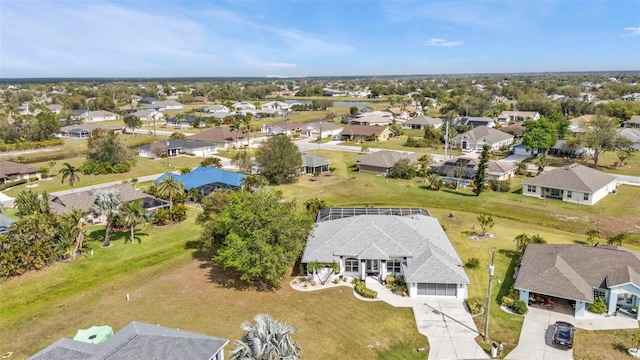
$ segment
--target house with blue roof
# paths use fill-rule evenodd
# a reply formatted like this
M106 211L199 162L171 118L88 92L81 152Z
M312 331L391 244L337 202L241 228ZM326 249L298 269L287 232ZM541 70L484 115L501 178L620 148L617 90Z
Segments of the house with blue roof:
M207 196L216 189L238 189L242 187L244 179L247 175L242 173L228 171L212 167L200 166L185 174L181 175L170 173L165 173L153 182L157 184L167 177L172 177L184 185L185 192L195 187L201 195Z

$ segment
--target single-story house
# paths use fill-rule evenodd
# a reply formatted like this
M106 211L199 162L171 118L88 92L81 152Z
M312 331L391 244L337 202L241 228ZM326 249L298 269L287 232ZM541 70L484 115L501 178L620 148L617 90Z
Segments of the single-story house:
M190 114L186 114L182 117L173 117L167 118L165 123L167 127L186 128L193 128L194 126L198 128L206 126L206 120Z
M208 104L211 102L207 97L203 96L195 96L194 101L195 103L200 104Z
M196 134L189 137L189 141L200 140L215 143L217 150L228 150L232 148L236 149L245 146L251 147L253 141L249 134L245 134L237 131L232 131L224 127L215 127Z
M478 126L464 133L458 135L452 139L453 146L458 146L463 149L470 149L476 151L481 151L484 145L489 145L492 151L495 151L512 144L514 139L514 136L488 126Z
M466 126L477 127L484 126L492 128L496 126L496 122L493 119L484 117L470 117L464 116L466 117L458 117L453 119L454 124L458 126Z
M632 128L626 128L618 131L619 135L630 140L632 143L633 148L637 149L635 150L640 150L640 129Z
M285 121L279 121L261 125L261 132L267 135L279 135L283 134L288 135L292 135L297 132L301 132L302 128L304 124Z
M392 115L390 113L383 111L374 111L370 112L367 112L356 115L356 118L350 119L349 124L359 125L374 126L384 126L393 124L394 120Z
M475 179L479 164L479 160L474 158L463 157L459 157L445 161L440 165L435 167L435 172L446 182L458 182L467 185ZM511 179L515 174L517 166L510 162L490 160L487 165L487 169L485 179L486 181L497 180L502 181Z
M14 181L23 180L28 180L31 178L37 178L39 181L41 178L41 174L39 169L32 166L14 162L10 161L0 161L0 183L3 184Z
M429 126L435 129L442 127L443 123L442 119L429 117L427 116L422 115L406 120L402 125L402 129L414 129L423 130Z
M5 215L0 213L0 234L5 234L8 230L9 227L14 223L15 223L15 220Z
M306 153L302 153L302 166L301 173L306 174L323 173L329 171L329 166L330 162L328 159L318 156Z
M625 127L633 127L635 128L640 127L640 115L632 115L631 118L624 123Z
M391 113L394 119L401 121L409 119L411 117L416 115L419 111L415 106L407 106L403 108L399 107L387 108L387 112Z
M193 360L224 360L224 347L228 344L229 340L197 333L134 321L130 323L101 344L92 344L66 338L62 338L29 358L31 360L69 359L80 360L126 359L155 359L159 358Z
M160 112L155 109L142 109L134 112L129 115L132 116L136 117L142 121L147 121L160 120L164 118L164 114Z
M157 105L159 110L182 110L184 109L184 105L174 100L167 100L163 101L159 101L154 105Z
M239 102L232 104L232 108L237 111L250 110L255 110L256 108L257 107L253 104L248 102Z
M264 110L288 110L290 106L288 103L279 101L272 101L262 104L261 109Z
M409 165L417 164L419 158L421 154L417 153L407 153L395 151L384 150L375 152L356 158L356 166L359 172L382 174L387 174L392 166L402 159L409 159Z
M46 108L51 112L55 114L60 114L63 108L63 105L55 104L51 104L46 106Z
M180 175L172 173L166 173L157 178L153 183L157 184L167 177L173 177L179 182L183 184L185 191L188 191L193 188L197 189L200 194L206 196L217 189L239 189L243 184L244 178L248 175L237 172L233 172L211 167L199 166L188 173Z
M540 114L535 111L503 111L497 118L498 123L517 122L532 119L530 120L540 120Z
M74 110L71 115L80 119L85 122L94 122L109 121L118 120L120 116L117 114L108 111L100 110L93 111L83 110Z
M342 130L341 135L341 140L374 141L386 141L395 136L395 133L387 126L379 126L357 125L349 124Z
M116 133L122 133L125 127L121 126L108 126L100 124L88 123L84 123L86 124L72 125L61 127L57 137L80 138L78 139L88 138L95 129L103 129L108 131L112 131Z
M158 102L159 101L157 98L151 97L143 97L138 100L138 103L143 104L154 104Z
M174 157L183 153L196 156L208 157L209 156L216 153L216 145L212 142L197 140L191 140L189 137L188 140L172 139L154 142L154 143L144 145L138 148L138 155L142 157L157 159L167 155L170 157Z
M212 105L201 108L201 111L206 112L214 113L219 112L224 112L228 113L230 112L228 107L223 105L215 104L216 105Z
M587 205L593 205L610 193L616 193L616 177L582 165L577 163L574 163L542 173L531 179L524 181L522 191L523 195L539 197L554 198L564 201Z
M593 303L596 297L602 297L606 301L608 314L618 313L638 319L638 310L633 314L633 309L640 305L640 254L620 247L598 246L589 246L577 244L530 244L525 250L514 286L520 293L519 298L527 303L538 294L569 301L574 307L574 316L580 318L586 316L588 304Z
M322 138L327 138L337 136L343 131L343 127L334 124L330 122L324 121L318 121L314 122L308 123L302 125L301 130L301 135L308 137L316 138L319 136Z
M94 202L96 192L102 190L114 190L118 192L123 202L129 202L141 199L143 208L150 213L158 209L169 207L169 202L152 196L135 189L131 184L118 184L105 188L79 191L64 195L49 195L49 202L52 211L58 214L70 214L74 208L81 210L84 215L91 215L91 208ZM100 222L106 219L94 219L93 216L88 216L89 219Z
M471 283L463 268L463 263L437 219L431 217L427 211L422 209L384 208L330 208L320 210L315 231L308 237L301 261L303 265L315 262L329 265L333 263L340 264L337 276L354 277L363 280L368 276L374 276L380 281L385 281L387 275L403 276L407 285L407 292L410 297L435 296L462 298L467 298L467 285ZM331 273L327 267L319 272L323 276L327 276Z

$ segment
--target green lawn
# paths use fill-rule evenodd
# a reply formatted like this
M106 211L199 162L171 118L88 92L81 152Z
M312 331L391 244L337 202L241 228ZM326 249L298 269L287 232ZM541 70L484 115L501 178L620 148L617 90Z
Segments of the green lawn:
M305 293L295 291L284 281L279 291L260 291L240 283L236 276L208 260L210 256L198 250L199 229L193 225L193 211L186 224L155 228L149 226L140 233L142 242L135 244L123 243L127 233L115 233L112 248L104 249L99 246L105 231L100 227L90 227L87 242L94 254L76 261L57 264L41 271L28 273L20 277L0 280L0 353L12 350L15 359L24 359L62 337L72 338L77 329L99 324L110 324L116 331L132 320L141 321L229 338L232 343L241 336L240 324L260 312L270 313L277 319L291 323L300 329L294 338L302 343L304 359L371 359L379 354L384 359L402 358L407 348L428 347L427 338L418 334L411 308L394 308L382 302L366 302L355 299L350 288L343 287ZM370 350L368 344L382 343ZM130 302L124 299L130 294Z
M618 166L619 160L615 152L608 151L600 156L598 170L609 173L615 174L636 176L640 176L640 156L637 154L631 158L626 160L622 166ZM576 162L576 161L586 166L593 167L593 161L587 158L571 159L564 157L548 156L549 162L549 166L561 166Z

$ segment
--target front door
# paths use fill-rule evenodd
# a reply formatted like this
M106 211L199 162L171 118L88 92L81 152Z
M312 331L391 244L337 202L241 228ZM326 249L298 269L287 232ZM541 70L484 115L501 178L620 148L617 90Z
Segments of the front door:
M378 265L379 261L377 260L366 260L366 270L367 274L378 274Z

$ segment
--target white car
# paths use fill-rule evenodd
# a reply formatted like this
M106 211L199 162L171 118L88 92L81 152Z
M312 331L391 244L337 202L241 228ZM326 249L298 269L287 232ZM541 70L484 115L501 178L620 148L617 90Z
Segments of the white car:
M472 153L473 151L473 149L468 148L464 148L463 150L462 148L462 152L467 153Z

